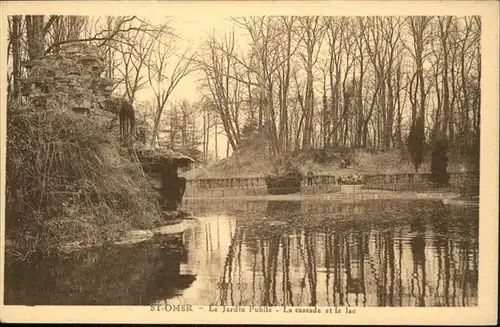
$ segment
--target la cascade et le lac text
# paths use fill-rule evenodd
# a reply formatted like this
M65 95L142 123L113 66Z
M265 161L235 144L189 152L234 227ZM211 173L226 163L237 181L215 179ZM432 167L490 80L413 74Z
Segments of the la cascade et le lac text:
M357 309L346 307L328 307L324 308L312 307L289 307L283 306L283 310L281 307L257 306L251 306L247 307L239 306L215 306L209 305L209 312L227 313L232 312L244 312L267 313L275 312L296 313L315 313L322 314L320 313L339 314L355 314Z

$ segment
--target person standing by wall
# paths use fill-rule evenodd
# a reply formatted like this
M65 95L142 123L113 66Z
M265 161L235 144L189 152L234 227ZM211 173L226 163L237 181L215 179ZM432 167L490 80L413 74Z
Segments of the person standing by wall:
M313 179L314 175L312 171L310 170L309 170L306 175L307 181L308 186L312 186L313 184Z

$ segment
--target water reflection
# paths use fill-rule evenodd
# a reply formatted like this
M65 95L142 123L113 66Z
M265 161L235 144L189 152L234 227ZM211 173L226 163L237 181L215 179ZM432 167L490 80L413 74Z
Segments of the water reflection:
M377 201L357 203L344 203L329 201L208 201L196 200L185 204L199 218L199 222L183 233L181 242L186 251L168 250L172 242L159 241L121 248L114 248L86 253L76 257L39 260L29 264L11 263L6 265L6 304L93 304L110 305L137 304L148 305L156 302L181 303L201 305L375 306L477 306L478 264L478 208L445 206L438 202Z
M195 275L181 273L180 264L186 260L186 250L182 246L182 240L176 239L163 239L132 246L124 246L85 252L67 257L35 257L28 263L18 261L6 263L5 304L10 305L148 305L162 299L176 296L195 281Z
M221 213L225 210L227 216L205 217L200 225L187 233L186 239L196 243L201 237L211 244L204 247L190 246L187 263L182 265L199 274L197 282L183 293L183 299L215 305L280 305L420 306L477 306L478 238L477 208L455 208L432 202L371 202L360 204L352 204L287 201L270 201L263 204L259 202L242 204L253 208L246 214L240 213L236 203L210 203L214 211ZM207 203L190 203L195 212L199 204L208 213ZM198 264L204 258L218 258L214 261L210 259L202 266ZM205 265L212 263L209 271Z

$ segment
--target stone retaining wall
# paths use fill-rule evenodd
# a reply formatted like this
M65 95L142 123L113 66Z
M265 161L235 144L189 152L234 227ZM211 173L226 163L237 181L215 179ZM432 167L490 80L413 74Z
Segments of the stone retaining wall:
M351 184L345 185L339 185L337 178L342 175L316 175L313 177L312 186L308 186L307 178L302 179L301 193L306 194L332 193L337 192L343 193L356 192L362 188L369 189L383 190L400 192L409 191L421 191L433 188L433 186L429 179L430 174L423 174L411 173L409 174L378 174L361 176L362 184L353 189ZM186 196L190 197L245 196L268 195L264 177L236 177L234 178L210 178L187 180ZM449 174L451 187L458 190L463 189L469 193L473 190L479 190L479 172L453 172Z

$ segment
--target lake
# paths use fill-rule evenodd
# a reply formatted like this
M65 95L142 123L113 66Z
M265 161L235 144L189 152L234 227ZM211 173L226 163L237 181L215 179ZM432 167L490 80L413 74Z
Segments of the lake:
M6 262L5 304L50 305L149 305L157 303L204 305L335 306L477 306L478 287L478 206L447 206L438 201L421 200L413 201L363 201L356 203L321 200L295 201L269 201L211 200L187 200L183 208L192 212L197 219L183 234L156 238L144 243L83 251L77 254L44 257L35 255L30 262Z

